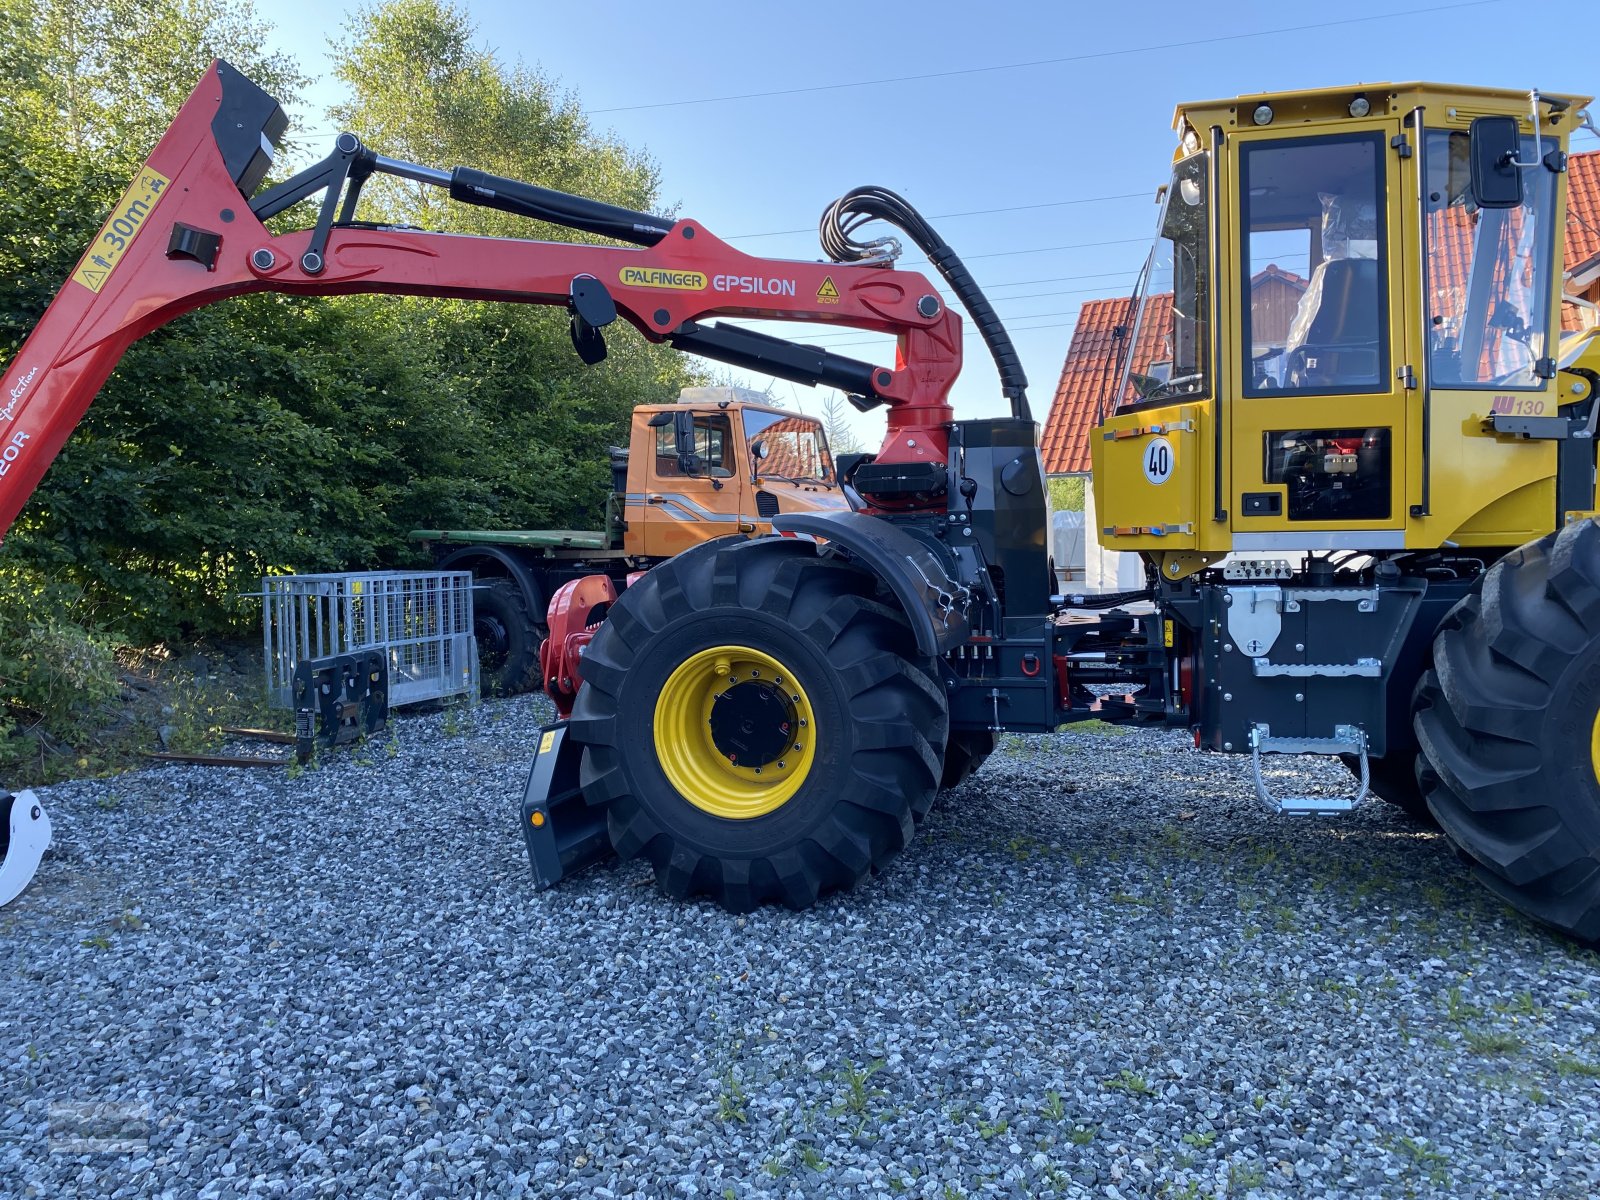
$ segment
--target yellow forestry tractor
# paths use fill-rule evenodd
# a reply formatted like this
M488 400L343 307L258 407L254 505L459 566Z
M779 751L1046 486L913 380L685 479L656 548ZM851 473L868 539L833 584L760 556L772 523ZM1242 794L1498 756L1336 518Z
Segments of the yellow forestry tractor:
M1102 544L1145 556L1170 674L1163 704L1207 749L1252 755L1260 799L1276 812L1346 810L1369 790L1424 820L1431 815L1489 888L1526 913L1590 942L1600 938L1600 532L1595 517L1600 331L1577 317L1562 336L1568 135L1589 123L1583 98L1410 83L1247 97L1180 106L1175 123L1180 142L1145 280L1126 329L1120 385L1092 438ZM1262 777L1261 756L1277 752L1339 754L1358 776L1349 799L1274 797ZM1233 550L1282 555L1276 561L1227 563ZM1135 361L1139 344L1158 347L1157 360Z
M904 199L877 186L850 190L822 214L822 262L743 255L694 220L635 212L515 180L388 159L345 132L321 164L263 188L286 118L273 98L221 61L201 81L0 381L0 532L9 525L127 345L185 310L247 292L428 294L565 306L579 358L597 364L618 317L651 341L787 380L838 387L859 409L886 408L884 445L836 468L841 508L763 512L772 534L714 538L617 581L602 572L564 582L550 604L542 674L566 717L542 732L520 812L536 880L545 886L607 853L648 858L668 894L705 894L735 912L776 901L799 909L866 878L904 849L938 792L978 770L1002 730L1045 732L1084 718L1190 726L1200 747L1253 756L1258 796L1273 813L1338 813L1374 793L1440 825L1488 884L1517 907L1581 940L1600 941L1600 530L1594 525L1600 341L1593 328L1560 334L1568 139L1587 118L1583 98L1411 84L1310 91L1182 106L1178 150L1143 288L1129 309L1119 387L1093 434L1101 541L1145 557L1147 586L1111 597L1057 595L1046 547L1046 496L1023 370L1002 325L957 255ZM608 245L446 236L359 220L361 184L377 172L448 190L452 198L594 233ZM868 222L887 222L924 252L995 358L1009 416L958 420L948 398L963 358L962 318L926 276L894 267L899 239L861 235ZM895 336L894 365L880 365L708 319L716 315L852 326ZM1261 759L1283 752L1339 755L1355 777L1345 797L1274 796ZM9 807L14 851L0 870L0 901L25 884L49 831L26 792ZM691 474L707 461L695 431L651 447ZM322 199L314 228L279 233L264 222L313 196Z

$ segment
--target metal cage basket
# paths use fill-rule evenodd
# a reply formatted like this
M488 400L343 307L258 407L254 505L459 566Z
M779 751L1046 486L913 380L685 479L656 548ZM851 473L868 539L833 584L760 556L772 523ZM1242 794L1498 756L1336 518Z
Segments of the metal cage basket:
M270 702L278 707L293 708L292 683L298 662L369 649L383 649L389 662L389 705L394 706L463 694L474 702L479 694L479 670L473 633L472 576L468 571L403 572L389 571L272 576L262 579L264 651Z

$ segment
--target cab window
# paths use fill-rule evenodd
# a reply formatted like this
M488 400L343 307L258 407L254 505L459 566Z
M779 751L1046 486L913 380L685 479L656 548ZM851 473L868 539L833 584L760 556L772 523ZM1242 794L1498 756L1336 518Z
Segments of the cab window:
M1512 208L1478 209L1471 198L1468 133L1430 130L1425 134L1424 195L1430 380L1438 386L1530 389L1544 386L1541 363L1550 355L1550 299L1554 283L1555 175L1542 164L1524 171L1524 203ZM1540 147L1531 136L1522 142L1521 162L1538 162Z
M1246 395L1369 393L1388 390L1388 329L1382 133L1369 133L1248 143L1241 147L1243 338Z
M696 416L693 431L693 444L680 448L672 424L656 426L656 472L658 476L699 476L715 478L733 477L731 423L725 414Z

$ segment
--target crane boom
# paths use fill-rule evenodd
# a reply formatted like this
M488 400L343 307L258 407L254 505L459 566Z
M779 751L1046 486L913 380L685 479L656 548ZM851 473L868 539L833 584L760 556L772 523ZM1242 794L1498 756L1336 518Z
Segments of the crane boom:
M324 162L255 197L287 122L276 100L220 59L208 69L0 380L0 536L12 524L100 388L131 343L187 311L229 297L267 291L309 295L392 293L565 306L572 312L575 344L588 362L604 355L599 329L619 315L649 339L794 379L842 386L860 406L888 405L888 431L880 461L942 462L947 448L943 427L954 417L947 396L961 365L961 323L923 275L884 267L769 259L743 254L689 218L672 221L462 168L448 173L379 156L345 133ZM455 235L354 223L354 208L362 181L378 171L446 186L455 198L647 244L629 247ZM832 323L897 336L897 365L887 368L704 320L714 315ZM317 227L275 235L263 221L317 191L324 194Z

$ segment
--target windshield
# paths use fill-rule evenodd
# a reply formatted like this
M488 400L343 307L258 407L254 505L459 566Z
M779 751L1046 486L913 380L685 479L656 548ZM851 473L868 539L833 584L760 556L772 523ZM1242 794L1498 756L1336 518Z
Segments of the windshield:
M1426 134L1425 177L1430 380L1436 385L1459 387L1536 388L1543 386L1540 363L1549 356L1550 300L1552 289L1555 175L1542 165L1523 170L1524 200L1513 208L1478 209L1472 201L1468 133L1432 130ZM1532 162L1538 157L1533 137L1522 141L1521 161Z
M1197 153L1178 163L1162 201L1157 237L1134 297L1136 314L1130 331L1118 342L1119 386L1111 398L1112 407L1180 397L1202 397L1209 394L1209 324L1210 284L1209 247L1209 153Z
M743 415L747 446L753 449L758 440L766 446L767 456L763 459L753 457L755 478L771 478L795 482L832 484L833 464L822 427L816 420L801 416L745 409Z

